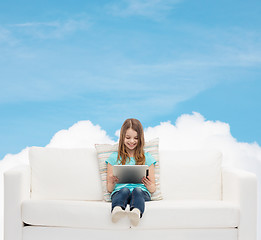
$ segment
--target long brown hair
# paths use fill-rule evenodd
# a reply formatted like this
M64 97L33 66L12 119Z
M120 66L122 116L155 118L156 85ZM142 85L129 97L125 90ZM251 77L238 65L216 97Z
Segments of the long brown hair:
M142 125L139 120L131 118L126 120L125 121L121 127L119 144L118 151L118 161L121 165L125 165L127 160L130 161L130 158L125 145L124 142L125 136L128 129L130 128L137 132L138 142L137 146L135 149L134 154L134 158L136 162L136 165L143 165L145 164L144 145L145 141L144 138L144 134Z

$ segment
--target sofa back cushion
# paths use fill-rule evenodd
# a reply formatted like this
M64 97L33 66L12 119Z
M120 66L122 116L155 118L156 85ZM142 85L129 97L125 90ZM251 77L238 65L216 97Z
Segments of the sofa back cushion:
M167 200L192 200L196 199L217 200L221 200L221 174L222 154L217 151L182 151L162 150L160 153L160 165L161 187L163 198Z
M77 149L66 149L42 147L31 147L29 150L29 158L31 169L31 198L36 199L70 200L102 200L103 197L96 152L95 148Z

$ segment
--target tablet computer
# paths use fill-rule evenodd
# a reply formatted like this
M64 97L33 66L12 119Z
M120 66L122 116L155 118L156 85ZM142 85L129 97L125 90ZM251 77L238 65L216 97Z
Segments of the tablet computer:
M118 183L142 183L142 179L145 175L146 178L148 175L148 168L150 168L146 165L114 165L113 168L113 175L117 177L118 177L119 181Z

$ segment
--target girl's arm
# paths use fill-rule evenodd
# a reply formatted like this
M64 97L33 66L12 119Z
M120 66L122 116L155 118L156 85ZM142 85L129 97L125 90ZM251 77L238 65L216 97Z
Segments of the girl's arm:
M110 193L111 192L114 190L115 186L118 181L118 178L114 176L113 175L113 166L109 163L108 162L107 169L107 189Z
M151 193L155 192L156 188L155 179L155 169L154 164L150 164L152 165L149 168L149 176L146 178L145 176L142 180L142 184L143 183L150 193Z

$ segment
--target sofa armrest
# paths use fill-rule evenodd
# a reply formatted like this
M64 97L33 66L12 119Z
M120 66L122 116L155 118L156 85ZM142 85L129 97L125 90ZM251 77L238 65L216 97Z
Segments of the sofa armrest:
M223 196L223 201L229 201L233 202L239 206L240 212L240 221L238 229L238 240L256 240L257 236L257 179L255 174L242 170L236 169L222 168Z
M21 213L21 205L22 201L26 199L30 199L30 191L31 171L29 165L25 165L16 167L9 170L4 173L4 240L22 240L22 231L23 225Z

